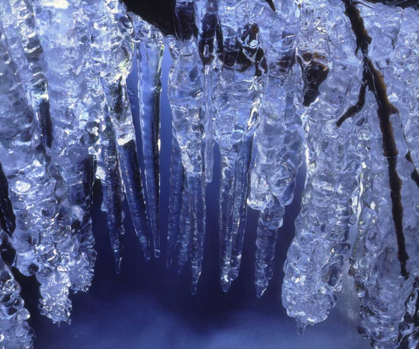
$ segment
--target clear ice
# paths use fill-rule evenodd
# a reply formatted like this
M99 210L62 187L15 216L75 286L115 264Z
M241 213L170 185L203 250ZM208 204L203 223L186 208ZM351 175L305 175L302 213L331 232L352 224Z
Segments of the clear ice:
M164 36L165 31L130 12L120 0L0 0L0 297L0 348L32 348L34 335L26 320L30 317L10 268L15 266L24 276L35 276L40 283L40 311L54 322L69 322L71 310L70 292L87 291L91 285L96 257L91 216L94 182L100 180L103 194L102 210L106 213L109 236L117 274L122 266L125 198L144 257L160 257L160 145L162 74L163 51L169 49L172 57L168 91L172 114L171 161L168 224L166 264L169 268L176 259L179 274L190 262L193 294L197 292L202 269L206 223L206 187L213 179L216 150L221 154L219 233L220 283L225 293L239 276L248 207L259 211L254 278L257 296L261 298L274 274L275 250L286 207L293 201L297 174L305 156L307 174L300 212L295 223L295 236L288 250L281 296L288 315L296 319L298 332L325 320L336 305L347 265L361 304L359 331L376 349L415 348L419 345L419 121L419 84L417 74L419 59L419 5L414 0L405 2L334 0L175 0L174 5L174 33ZM127 79L130 73L138 81L138 95L130 100ZM137 104L140 129L137 136L134 125Z
M190 221L187 228L181 229L182 238L179 260L183 264L190 256L192 273L192 294L197 293L197 284L201 273L203 253L203 247L205 232L205 194L204 165L202 153L202 148L204 135L203 128L205 111L202 105L203 93L202 63L199 56L197 39L193 36L195 9L194 1L177 0L175 8L175 16L180 38L168 37L168 46L172 55L173 63L169 75L169 83L168 94L172 110L172 122L173 132L180 149L181 159L185 173L185 183L183 196L189 196L183 200L188 202L189 211L185 213L186 205L182 213L182 225L186 220Z

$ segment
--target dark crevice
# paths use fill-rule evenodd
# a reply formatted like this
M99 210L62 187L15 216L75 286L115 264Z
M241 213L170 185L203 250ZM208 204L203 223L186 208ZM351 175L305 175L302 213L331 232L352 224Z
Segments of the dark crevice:
M15 259L16 253L10 242L9 236L3 232L0 231L0 259L9 267L11 267Z
M179 40L183 41L187 41L193 37L198 37L198 29L195 22L195 8L193 2L189 2L181 5L177 4L174 11L175 15L174 17L175 21L175 30L176 36Z
M276 12L276 10L275 6L273 2L273 0L265 0L269 5L272 10Z
M414 169L412 173L411 174L411 179L415 182L419 189L419 173L415 166L414 165L411 155L411 153L412 152L408 151L405 157L414 167Z
M144 20L155 26L165 35L171 35L175 36L175 25L174 14L175 0L122 0L126 5L128 10L140 16Z
M248 23L241 28L236 37L231 37L224 40L223 45L218 47L217 53L220 59L223 63L223 69L235 70L239 72L243 72L254 67L255 71L255 76L260 76L268 72L268 67L264 51L260 46L253 47L253 43L259 41L260 30L256 23Z
M201 28L201 34L199 38L198 50L202 61L204 65L209 65L213 61L216 41L216 36L217 26L219 22L217 11L219 9L216 7L217 3L214 4L215 9L211 12L206 12L202 19Z
M307 52L297 56L297 60L302 70L303 81L304 83L303 92L304 96L303 105L307 107L311 105L316 99L320 95L319 89L320 85L326 80L329 72L329 68L328 66L326 57L322 55L315 52L313 53Z
M8 191L8 184L7 179L3 171L1 163L0 164L0 227L10 236L12 235L16 227L15 216L13 209L12 204L9 198Z
M386 87L383 77L380 71L375 68L372 62L368 57L368 47L372 40L365 28L363 20L358 10L350 0L343 0L345 7L345 13L351 23L352 29L355 35L357 44L356 53L361 49L364 67L363 80L368 88L374 95L378 105L377 114L379 119L382 138L383 155L387 159L391 200L392 200L392 213L398 247L398 257L401 267L401 274L404 278L408 278L409 274L406 268L406 264L409 257L406 250L405 236L403 230L403 211L401 191L402 183L397 172L397 159L399 154L395 140L390 116L394 114L398 114L398 110L388 99ZM358 101L357 106L360 106ZM356 109L356 107L352 111Z
M52 130L52 122L50 112L50 104L48 99L43 99L39 105L37 110L38 112L39 122L41 130L42 139L45 146L49 148L51 148L52 143L53 139Z

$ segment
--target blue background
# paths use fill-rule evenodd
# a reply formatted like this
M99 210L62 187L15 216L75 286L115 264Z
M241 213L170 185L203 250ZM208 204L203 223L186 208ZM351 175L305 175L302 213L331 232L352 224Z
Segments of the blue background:
M124 240L125 247L121 275L115 274L105 215L100 209L102 197L100 184L96 182L93 212L93 229L98 254L92 287L88 293L81 293L71 296L73 303L72 324L55 325L38 311L39 290L35 278L17 277L23 288L22 293L31 314L30 323L37 335L35 347L42 349L99 349L127 348L219 349L226 348L254 349L289 348L356 349L370 348L369 344L357 332L357 299L353 292L351 280L345 279L347 291L340 293L338 306L333 310L327 321L307 329L303 336L297 336L294 319L288 317L281 303L282 267L286 257L286 253L294 234L294 221L299 211L304 179L304 170L300 170L294 202L287 208L283 226L279 233L274 277L261 300L256 298L254 286L254 262L257 219L258 215L256 211L249 210L242 265L239 277L232 285L228 293L222 292L219 281L218 242L218 201L220 174L219 158L217 153L214 180L207 188L207 232L205 240L203 270L196 297L190 294L190 268L186 268L180 277L174 267L171 271L165 268L171 137L171 114L166 88L171 59L166 49L163 70L161 149L161 218L162 255L160 259L152 259L146 263L134 232L127 206L125 219L126 233ZM136 94L136 77L131 75L128 82L133 99ZM133 111L139 138L138 105Z

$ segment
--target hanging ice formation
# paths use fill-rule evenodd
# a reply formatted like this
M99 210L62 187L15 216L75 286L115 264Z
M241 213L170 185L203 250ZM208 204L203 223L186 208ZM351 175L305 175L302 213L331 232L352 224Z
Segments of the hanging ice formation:
M263 99L261 111L261 122L256 137L256 163L251 172L251 188L248 203L250 207L260 211L257 232L256 251L255 282L257 296L261 297L273 275L275 247L278 230L282 225L285 206L291 202L293 198L297 172L302 160L302 139L300 133L301 124L299 112L301 105L300 95L301 85L296 78L296 73L293 69L296 41L296 35L298 31L299 21L296 2L291 1L275 1L270 4L264 2L256 3L253 11L255 20L264 24L261 28L261 34L268 64L268 80ZM270 6L275 6L276 11L272 11Z
M26 321L30 316L28 311L24 307L24 302L20 295L20 287L14 278L9 263L12 262L11 258L13 254L6 232L1 231L0 234L0 318L0 332L1 338L0 345L4 348L29 349L33 348L34 333Z
M103 203L117 273L121 268L124 228L123 202L126 197L135 230L146 259L160 256L160 104L163 53L166 45L172 56L168 93L172 111L171 163L166 264L169 268L177 253L177 270L181 272L190 260L192 276L192 293L196 293L202 268L206 222L205 189L213 177L215 147L221 152L221 173L219 229L220 281L225 292L239 275L248 206L259 211L256 246L255 284L257 297L261 297L274 273L275 245L286 207L293 199L297 173L306 149L307 178L294 239L288 251L281 299L290 317L296 318L299 331L325 320L337 301L345 263L350 263L350 273L361 302L361 332L375 348L413 348L419 345L419 259L417 226L419 222L419 145L418 110L419 15L417 1L392 3L313 0L175 0L173 32L147 22L117 0L0 0L0 216L1 230L0 291L0 346L7 348L32 348L33 334L26 321L28 317L10 266L17 268L25 276L35 275L40 284L40 311L55 322L69 321L71 306L69 291L86 291L91 284L96 256L90 213L93 202L93 186L96 179L102 183ZM126 79L130 73L138 80L138 96L130 101ZM137 98L140 131L136 137L133 115L137 115ZM351 247L350 228L357 226L358 233ZM137 136L143 148L137 154Z
M204 167L202 154L204 109L202 104L203 96L202 62L199 57L197 40L194 35L195 13L194 1L176 0L175 13L177 29L177 38L168 37L168 45L172 55L173 63L169 76L169 86L168 93L172 111L172 123L173 133L178 143L185 176L182 196L189 196L184 200L188 202L189 212L184 212L182 221L186 220L190 222L185 227L181 227L179 240L181 244L179 258L183 264L190 255L192 274L192 294L196 293L198 281L201 273L203 253L203 247L205 232L205 184L203 171ZM184 211L188 209L183 207Z

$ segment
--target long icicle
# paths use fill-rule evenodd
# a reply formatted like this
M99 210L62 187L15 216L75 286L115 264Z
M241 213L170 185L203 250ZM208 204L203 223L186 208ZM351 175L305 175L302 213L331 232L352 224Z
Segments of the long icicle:
M89 55L92 59L89 67L94 74L90 78L91 86L91 90L95 92L98 105L99 134L100 140L97 150L98 155L96 177L101 181L103 194L102 210L107 214L107 222L112 250L114 255L115 263L115 271L119 273L121 264L123 247L122 242L122 237L125 232L123 225L124 214L123 209L124 191L117 150L117 145L115 131L110 117L110 113L100 78L100 74L103 73L101 51L104 47L98 47L96 40L98 29L95 25L89 25L87 29L89 48ZM89 18L94 18L98 13L98 6L104 3L83 3L83 14Z
M23 275L36 275L40 284L41 302L40 307L42 313L50 318L55 322L68 321L71 309L71 303L68 297L70 284L67 259L61 258L70 251L62 249L63 243L71 245L69 231L63 231L58 235L59 228L56 220L58 203L55 197L55 189L57 181L50 163L40 139L38 126L32 108L28 105L23 87L15 64L11 59L7 50L7 42L2 28L0 25L0 48L1 54L0 69L2 76L6 76L0 98L0 151L3 155L2 160L3 171L9 183L9 196L16 219L16 228L12 237L12 244L16 252L15 265ZM11 128L10 125L19 125L19 128ZM20 141L24 135L25 142ZM14 148L13 152L5 150ZM32 207L31 211L26 209Z
M261 123L256 135L256 157L255 166L251 172L251 189L248 201L249 206L260 211L260 216L256 243L255 284L257 297L260 297L266 289L273 274L276 241L279 227L282 226L282 218L286 205L292 202L298 168L301 164L302 152L302 140L299 130L301 126L301 121L296 101L300 92L300 88L293 70L297 32L299 27L299 14L295 11L297 4L292 1L274 1L273 4L277 11L273 11L268 3L256 2L252 11L253 19L261 24L262 45L265 50L269 69L267 86L265 90L261 112Z
M313 325L325 320L337 301L336 292L341 291L342 283L343 264L348 260L350 247L349 230L355 219L353 201L359 194L359 177L362 170L361 165L367 149L364 138L368 137L360 126L367 114L361 113L348 123L338 127L337 123L344 110L356 98L362 81L359 76L359 65L355 56L355 40L347 40L341 33L349 29L348 23L342 15L341 9L331 7L329 16L322 9L323 0L314 3L308 3L304 5L301 16L302 32L300 39L297 60L302 70L304 84L303 91L304 118L308 118L305 127L307 147L307 178L300 213L295 222L296 233L287 255L287 260L284 265L285 276L282 291L282 302L289 316L296 318L298 334L302 334L307 325ZM308 34L314 31L317 36L312 40ZM328 19L330 15L337 20L332 23ZM320 20L316 23L312 21L313 15ZM320 85L315 83L323 75Z
M90 212L95 168L99 124L100 104L95 92L100 82L97 78L93 80L94 74L90 68L88 37L88 22L82 11L80 4L75 3L63 8L59 4L53 3L44 4L41 0L33 2L38 33L44 53L46 63L45 74L48 79L51 113L53 120L53 141L51 147L52 160L61 174L60 185L60 191L55 194L60 197L60 212L58 219L63 230L70 228L71 238L73 245L68 269L73 291L87 291L91 284L96 257ZM74 50L79 52L78 56L70 55ZM76 98L81 94L86 95L85 99ZM64 74L62 69L63 65L68 68ZM58 248L68 249L68 245L63 245ZM62 40L61 35L66 36L66 41ZM65 23L61 18L69 18ZM63 187L68 189L62 193ZM62 54L57 54L58 49Z
M193 34L195 18L194 1L177 0L175 9L178 32L178 39L169 38L169 47L174 61L169 76L169 97L172 109L172 123L182 154L182 161L185 169L187 185L189 193L189 203L192 233L190 244L190 249L192 272L192 284L191 293L196 294L198 280L201 273L203 253L203 245L205 233L205 195L204 166L201 152L204 134L203 129L204 110L202 106L202 65L197 51L198 45L197 41Z
M150 224L155 250L159 250L160 242L159 221L160 217L159 213L160 169L160 98L162 88L161 83L162 64L164 48L163 36L157 28L144 21L139 17L132 14L134 25L135 35L137 39L136 47L139 109L141 129L143 157L144 158L146 199L148 218Z
M232 224L232 250L230 276L232 282L238 277L241 263L243 245L247 214L247 199L249 191L249 172L251 161L253 141L253 132L244 137L237 158L234 171L235 182L234 189L234 198Z
M118 157L116 140L114 128L109 113L107 106L104 110L103 118L101 122L101 148L98 166L100 170L98 170L98 176L102 183L103 197L102 209L107 215L107 222L112 250L114 255L116 274L120 272L122 258L123 246L122 238L125 232L123 224L124 216L123 205L124 195L121 174Z
M250 20L250 2L245 1L229 1L220 4L219 13L224 40L223 45L224 49L218 56L217 64L220 70L220 77L215 87L215 102L217 106L215 125L215 132L216 140L220 148L222 173L220 195L220 279L222 287L225 292L231 287L232 275L237 275L238 269L231 274L232 257L236 265L241 255L241 250L236 249L242 245L242 230L245 224L245 215L246 191L239 191L247 186L248 179L247 174L249 167L238 168L237 162L250 167L250 161L243 161L238 158L240 151L250 156L253 136L259 124L259 114L261 106L261 99L266 79L266 64L263 51L260 47L260 34L258 25Z
M150 243L147 225L146 209L144 200L140 169L135 138L135 132L127 90L126 79L131 69L133 50L133 41L131 36L133 32L132 24L127 16L125 7L116 0L105 0L98 3L96 8L95 17L100 25L93 35L93 41L102 52L99 58L99 64L102 68L101 72L102 84L104 88L117 141L118 157L130 212L135 230L146 259L150 259ZM159 256L159 250L155 248L155 256Z
M196 2L198 11L196 17L199 21L198 25L199 31L199 43L198 48L201 59L204 65L203 69L204 87L205 115L204 127L205 131L204 158L205 178L207 183L211 182L213 177L214 159L214 119L215 113L213 103L213 90L216 71L216 62L215 58L216 52L216 32L218 24L218 0L201 0Z

